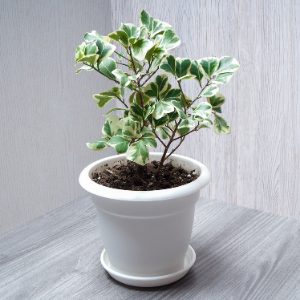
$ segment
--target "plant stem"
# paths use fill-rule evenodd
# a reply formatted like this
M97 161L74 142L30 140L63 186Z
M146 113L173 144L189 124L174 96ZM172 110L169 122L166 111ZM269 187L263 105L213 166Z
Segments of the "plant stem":
M120 84L120 82L111 78L107 76L97 69L92 65L86 64L88 63L83 63L83 64L88 66L92 68L99 73L109 79L117 83L118 84Z
M116 51L114 51L116 54L125 59L129 61L130 61L130 60L121 54Z
M140 85L142 86L146 85L144 84L147 83L148 80L158 71L159 67L157 67L157 68L144 82Z

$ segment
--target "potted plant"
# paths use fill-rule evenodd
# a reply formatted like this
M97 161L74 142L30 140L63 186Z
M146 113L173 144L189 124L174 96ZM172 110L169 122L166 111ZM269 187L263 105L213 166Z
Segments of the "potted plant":
M202 164L190 158L174 154L188 135L203 129L213 127L215 132L220 135L230 133L230 125L221 115L225 97L219 93L219 86L227 83L239 68L237 60L229 56L204 58L197 60L175 57L168 52L181 43L171 25L153 18L144 9L139 16L140 27L130 24L121 24L120 28L107 36L102 36L95 31L85 34L83 43L76 48L75 61L83 64L76 74L83 70L94 71L115 82L118 86L93 96L98 107L102 108L112 100L116 100L121 106L114 107L103 115L107 118L102 129L102 136L98 141L86 144L91 150L101 150L112 146L120 155L109 157L92 163L82 171L79 181L83 188L90 192L98 213L100 228L105 249L101 255L101 263L112 276L123 283L139 286L156 286L166 284L177 280L186 274L195 261L195 252L189 245L192 229L195 206L200 190L208 183L210 176L208 169ZM182 82L186 80L195 80L199 86L199 95L192 100L183 90ZM163 153L149 153L149 148L156 148L158 142L163 146ZM113 42L117 42L125 50L118 52ZM169 77L173 77L176 84L174 88L169 81ZM117 62L110 56L117 53ZM132 179L140 181L132 183Z

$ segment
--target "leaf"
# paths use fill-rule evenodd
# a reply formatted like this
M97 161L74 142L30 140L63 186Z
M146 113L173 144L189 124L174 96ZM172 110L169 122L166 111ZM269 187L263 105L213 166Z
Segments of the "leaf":
M105 91L99 94L97 94L93 95L93 99L94 98L97 105L100 108L104 107L107 103L113 99L118 98L120 95L120 89L116 87L115 87L110 90Z
M138 60L144 60L145 57L147 52L153 45L154 44L150 41L145 39L140 39L142 40L138 40L136 43L132 45L132 55Z
M211 104L213 108L215 108L219 107L225 103L225 98L222 94L218 93L216 93L213 97L209 97L207 98L208 102L209 103Z
M85 70L90 71L94 69L86 65L84 65L76 71L76 75L77 74L83 70Z
M174 109L173 105L164 101L160 100L161 101L156 102L155 106L155 110L154 111L153 116L155 119L159 119L163 117L164 115L173 111Z
M195 78L199 83L201 87L201 82L203 78L203 75L200 70L199 63L195 60L193 60L191 64L191 67L189 71L190 73L191 74L196 76Z
M187 107L192 101L189 97L184 94L181 94L180 99L180 103L182 107Z
M122 51L119 55L118 53L117 55L120 62L122 60L122 56L124 56L124 53L127 51L126 50Z
M92 32L88 33L87 32L84 36L85 41L88 42L92 42L96 40L102 40L108 42L110 42L110 38L105 36L103 36L99 34L94 30Z
M130 145L127 151L126 158L136 163L141 165L145 165L148 161L149 157L149 152L147 148L144 144L143 141L140 140Z
M197 115L193 115L193 120L195 120L201 123L211 123L209 124L213 125L213 122L208 118L203 118Z
M179 124L178 129L187 128L191 128L195 127L195 122L193 120L189 119L186 119L184 120Z
M157 146L157 142L156 142L155 138L151 137L147 137L143 136L141 139L144 145L147 146L156 148Z
M106 113L103 115L106 117L111 113L114 111L125 110L124 108L118 108L116 107L111 109Z
M133 128L130 126L124 126L123 130L122 131L122 136L126 138L134 138L136 137L136 133L135 135Z
M182 58L179 57L177 58L176 59L176 77L180 78L184 76L189 72L191 65L191 60L187 58L180 59Z
M181 105L179 104L181 103L175 100L172 100L171 102L174 107L179 114L180 118L185 119L187 119L187 117L183 111Z
M135 102L139 105L141 106L141 98L140 93L136 93L135 96ZM141 93L143 98L144 104L145 106L150 100L151 99L142 92Z
M192 115L196 115L202 117L200 118L205 119L209 117L211 117L210 116L212 112L212 108L211 104L210 104L206 102L201 102L197 107L192 113Z
M230 73L226 73L218 74L214 80L212 81L223 84L227 84L233 75L235 73L231 72L228 72Z
M113 79L115 79L115 77L112 73L112 71L113 71L117 68L115 60L111 58L107 58L100 63L98 68L100 72L104 74L107 77Z
M128 38L130 38L137 37L139 34L139 28L134 25L135 24L129 23L125 23L127 24L122 23L120 27L120 30L125 32L127 34Z
M162 139L166 139L170 137L172 134L171 130L169 128L165 127L158 127L157 129L156 127L156 132L160 134L162 138Z
M153 82L149 82L145 88L144 93L150 98L157 98L159 94L159 92L157 84Z
M149 13L144 10L142 10L139 16L139 21L141 26L143 25L149 30L147 31L151 31L152 29L152 25L153 19L150 15Z
M91 54L93 55L88 55L81 58L77 60L77 62L81 62L84 63L84 62L88 63L92 65L95 65L99 57L99 55L97 54Z
M147 119L149 115L151 115L155 109L155 103L154 105L150 105L147 109L145 115L145 119Z
M162 61L159 68L166 73L171 75L176 76L176 61L174 56L172 55L167 55Z
M85 49L85 56L96 54L97 54L98 48L99 47L97 47L95 42L88 44Z
M219 59L215 57L208 57L199 60L199 65L201 72L204 76L205 78L210 79L211 76L215 73L219 66Z
M178 118L179 116L178 112L175 110L174 112L170 113L167 115L169 119L169 122L172 122Z
M154 123L155 127L160 127L164 125L169 122L169 118L168 115L163 116L162 118L158 119L153 118Z
M130 107L131 112L136 116L142 119L143 119L144 115L144 111L143 111L142 107L135 103L133 103Z
M121 85L121 86L126 87L130 85L131 83L131 82L127 75L126 75L119 69L115 69L112 73L119 81Z
M96 43L98 50L97 54L99 55L98 61L98 65L107 58L115 51L116 48L117 47L107 42L99 40L97 40Z
M216 114L214 114L214 128L215 132L219 135L225 134L229 134L231 133L231 129L229 124L225 119L220 116Z
M172 30L168 30L164 32L162 36L160 35L156 36L158 42L159 39L159 46L163 46L167 49L166 50L172 49L180 45L181 41L180 40Z
M200 97L211 97L215 95L219 90L219 87L215 84L211 84L208 86L201 92Z
M153 19L152 28L151 39L155 38L155 36L168 30L173 30L173 27L169 24L156 19Z
M221 107L215 107L217 108L213 108L212 110L219 113L222 113L222 111Z
M84 41L83 43L76 48L75 55L75 62L77 63L79 59L83 57L85 55L85 51L86 45Z
M90 143L87 143L87 147L93 150L96 150L97 151L105 149L107 146L108 139L106 138L102 138L98 140L98 141Z
M159 95L166 91L168 87L168 76L163 74L164 75L157 75L154 81L156 84L158 88L158 93Z
M177 133L181 136L182 136L189 132L190 130L190 128L189 127L185 127L183 128L177 129Z
M203 129L201 128L206 128L210 129L210 127L204 124L203 124L199 126L198 130Z
M108 35L109 37L119 43L126 48L128 48L129 43L128 42L128 36L125 31L120 30L118 30Z
M160 97L160 99L164 99L167 94L171 89L172 88L171 84L168 83L166 90L159 95Z
M178 83L179 82L182 80L186 80L193 79L197 76L193 75L185 75L177 79Z
M234 58L228 56L224 56L222 57L221 57L218 69L217 68L216 74L227 73L231 72L229 73L236 72L240 67L240 66L237 60Z
M119 117L115 116L112 116L107 118L102 129L102 133L103 133L105 137L112 137L116 133L119 128L118 124L119 120Z
M170 89L167 93L164 98L165 101L170 101L175 100L179 101L181 96L181 90L179 89Z
M125 153L127 151L130 141L120 136L114 136L107 142L110 146L114 147L117 152L120 153Z

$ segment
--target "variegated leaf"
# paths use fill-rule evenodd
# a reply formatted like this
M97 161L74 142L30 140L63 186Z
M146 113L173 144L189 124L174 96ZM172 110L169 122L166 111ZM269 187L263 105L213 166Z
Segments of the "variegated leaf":
M120 27L120 30L125 32L130 40L130 38L133 38L138 37L139 35L139 28L135 26L136 25L129 23L125 23L127 24L122 23Z
M180 45L181 41L180 40L172 30L168 30L164 32L163 35L157 35L156 40L157 42L159 39L159 46L163 46L167 49L166 50L172 49Z
M90 71L91 71L94 69L86 65L84 65L76 71L76 75L77 74L83 70Z
M168 83L166 90L162 93L160 95L160 99L164 99L167 94L171 89L172 88L171 84Z
M208 123L212 125L214 123L208 118L203 118L197 115L193 115L193 120L197 121L201 123Z
M211 104L213 108L215 108L219 107L225 103L225 97L220 93L216 93L213 97L209 97L207 98L208 102L209 103Z
M119 153L125 153L127 151L130 141L128 140L123 137L119 136L114 136L106 143L108 144L114 148Z
M153 82L150 82L145 88L144 93L150 98L157 98L159 94L159 92L157 84Z
M191 67L189 71L190 73L191 74L196 76L195 78L199 83L201 87L201 82L203 78L203 75L200 70L199 64L200 63L195 60L193 60L191 64Z
M173 100L180 101L181 94L181 90L179 89L177 89L173 88L175 89L170 89L166 94L164 97L164 101L171 101Z
M167 90L168 86L168 76L163 74L164 75L157 75L154 81L157 85L159 94L160 95Z
M179 102L176 100L172 100L171 103L174 107L178 113L180 117L180 118L185 119L187 119L187 117L183 111L182 106L181 108L180 102Z
M106 117L111 113L114 111L126 110L123 108L121 108L115 107L111 109L103 115Z
M88 55L81 58L76 61L78 62L87 63L91 65L95 65L98 59L99 59L99 55L97 54L91 54L93 55Z
M220 116L216 114L214 114L214 128L215 132L219 135L226 134L230 134L231 132L231 128L229 124L225 119Z
M154 112L155 108L155 104L154 102L151 106L150 104L146 111L145 115L145 119L147 119L149 115L150 115Z
M119 98L120 94L121 93L119 88L117 87L115 87L110 90L105 91L99 94L97 94L93 95L93 99L94 98L97 105L100 108L104 107L107 103L113 99L118 98Z
M136 136L136 135L132 127L130 126L124 126L124 128L122 128L122 136L126 138L135 138Z
M186 107L189 106L189 105L192 101L189 97L184 94L181 94L180 99L180 104L182 107Z
M212 129L210 127L204 124L202 124L198 127L198 131L199 130L203 128L205 128Z
M115 77L112 73L112 71L113 71L117 68L115 60L109 57L110 58L107 58L100 63L98 68L101 73L107 77L113 79L115 79Z
M160 100L161 101L156 102L155 106L155 110L154 111L153 116L155 119L159 119L163 117L164 115L173 111L174 109L173 105L164 101Z
M85 55L85 51L86 45L84 41L83 43L76 48L75 55L75 62L77 63L79 59L83 58Z
M126 156L127 159L141 165L145 165L148 162L149 158L149 152L147 148L144 144L143 141L140 140L130 145L127 151Z
M182 80L186 80L193 79L197 76L193 75L185 75L177 79L178 83L179 82Z
M188 127L182 127L184 128L177 129L177 133L181 136L185 135L186 134L190 131L190 128Z
M91 42L93 43L88 44L85 49L85 56L96 54L97 54L98 48L96 45L96 42Z
M136 116L139 118L141 118L142 121L144 117L144 112L141 106L135 103L133 103L130 107L131 112Z
M127 34L125 34L127 33L121 30L118 30L108 35L109 37L110 38L114 40L119 43L126 48L128 48L129 43L128 40L129 39Z
M191 119L186 119L182 121L181 122L178 127L178 129L187 128L191 128L195 127L195 121L194 121Z
M174 120L178 119L179 115L177 111L175 109L174 112L168 114L169 122L173 122ZM172 123L169 123L169 127L171 124Z
M98 140L98 141L90 143L87 143L87 147L93 150L97 151L105 149L108 146L107 143L109 140L108 138L102 138Z
M174 56L172 55L167 55L162 61L159 68L166 73L171 75L176 76L176 61Z
M224 57L221 57L218 69L217 68L216 74L227 73L232 73L237 71L240 67L239 63L238 62L235 58L227 56L222 56Z
M155 36L168 30L173 30L173 27L169 24L156 19L153 19L152 31L151 35L151 39L155 38Z
M107 58L115 51L116 47L116 46L113 45L104 41L98 40L97 39L96 43L98 50L97 54L99 55L98 64L98 65Z
M191 66L191 60L187 58L180 59L182 58L179 57L177 58L176 59L176 76L177 78L181 78L186 75L189 71Z
M140 93L136 93L135 96L134 100L135 102L136 103L141 106L141 100L140 96L141 97ZM143 104L146 105L150 100L151 99L147 96L142 92L141 92L143 99Z
M200 97L210 97L214 96L219 90L219 87L215 84L211 84L209 85L201 92Z
M141 139L144 145L147 146L156 148L157 147L157 143L155 139L152 135L150 136L149 137L146 133L146 135L143 135Z
M231 72L228 72L230 73L224 73L218 74L214 80L212 81L223 84L227 84L233 75L235 73Z
M169 119L168 115L163 116L162 118L158 119L153 118L154 123L155 127L159 127L163 126L169 122ZM177 115L179 114L176 111Z
M123 117L125 118L120 119L118 123L117 124L117 128L119 128L123 129L127 127L131 127L133 130L135 127L135 125L133 121L128 117Z
M117 131L120 127L118 126L119 118L120 117L114 116L110 116L112 117L108 117L105 122L102 129L102 133L104 134L104 137L110 137L114 136Z
M141 26L145 25L144 26L149 30L147 31L152 31L153 23L153 19L150 15L149 13L144 10L142 10L139 16L140 27Z
M166 127L158 127L156 130L157 135L159 133L162 138L162 139L166 139L170 137L171 137L172 133L170 129Z
M197 107L192 113L192 115L197 115L204 119L209 118L212 112L212 108L211 104L210 104L206 102L201 102Z
M108 42L110 42L110 38L106 36L103 36L99 34L94 30L92 32L88 33L87 32L84 36L85 41L87 42L91 42L97 40L102 40Z
M202 74L208 79L215 73L219 66L219 59L215 57L208 57L199 60L199 66Z
M132 45L132 53L135 58L140 61L144 60L145 57L148 51L153 45L154 44L150 41L145 39L140 39L142 40L138 40L135 44Z
M112 73L119 81L121 85L121 86L125 87L129 87L131 83L131 82L127 75L123 73L123 71L119 69L115 69Z
M215 107L217 108L213 108L213 111L220 113L222 113L222 111L221 107Z

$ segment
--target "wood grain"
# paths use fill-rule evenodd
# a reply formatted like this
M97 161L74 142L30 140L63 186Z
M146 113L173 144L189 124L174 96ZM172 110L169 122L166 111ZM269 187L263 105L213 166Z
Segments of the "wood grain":
M111 33L110 12L110 1L105 1L22 1L0 1L0 21L1 25L0 42L0 88L1 92L0 111L1 168L0 177L0 235L85 194L84 190L78 184L79 173L87 164L115 152L111 149L101 152L95 152L88 149L85 144L101 138L101 128L104 120L103 113L95 105L92 95L109 88L112 84L94 72L82 72L76 76L74 62L75 49L82 41L85 33L94 29L105 34Z
M300 138L298 129L300 125L300 105L298 100L300 81L297 71L300 66L299 54L300 44L300 2L295 0L211 1L191 1L169 0L164 1L124 0L111 0L112 14L112 29L118 28L121 22L131 22L137 25L139 12L144 8L154 17L172 24L182 41L181 46L171 51L176 56L196 59L214 55L218 56L229 55L238 58L241 68L229 83L219 91L226 96L226 102L223 107L223 116L231 123L232 133L228 136L218 136L210 130L204 130L198 134L191 135L177 153L193 157L208 166L212 174L212 181L202 194L205 197L294 218L300 219L300 167ZM197 83L183 82L183 87L187 94L193 96L197 94Z
M129 287L117 282L102 268L99 258L103 247L99 233L96 211L90 197L79 199L0 237L0 299L5 300L27 300L98 299L173 299L222 300L226 299L239 300L289 300L299 299L300 291L300 263L299 259L300 237L300 225L299 221L206 199L202 199L197 203L191 245L195 249L197 256L196 263L185 277L177 282L163 287L153 288L139 288Z

